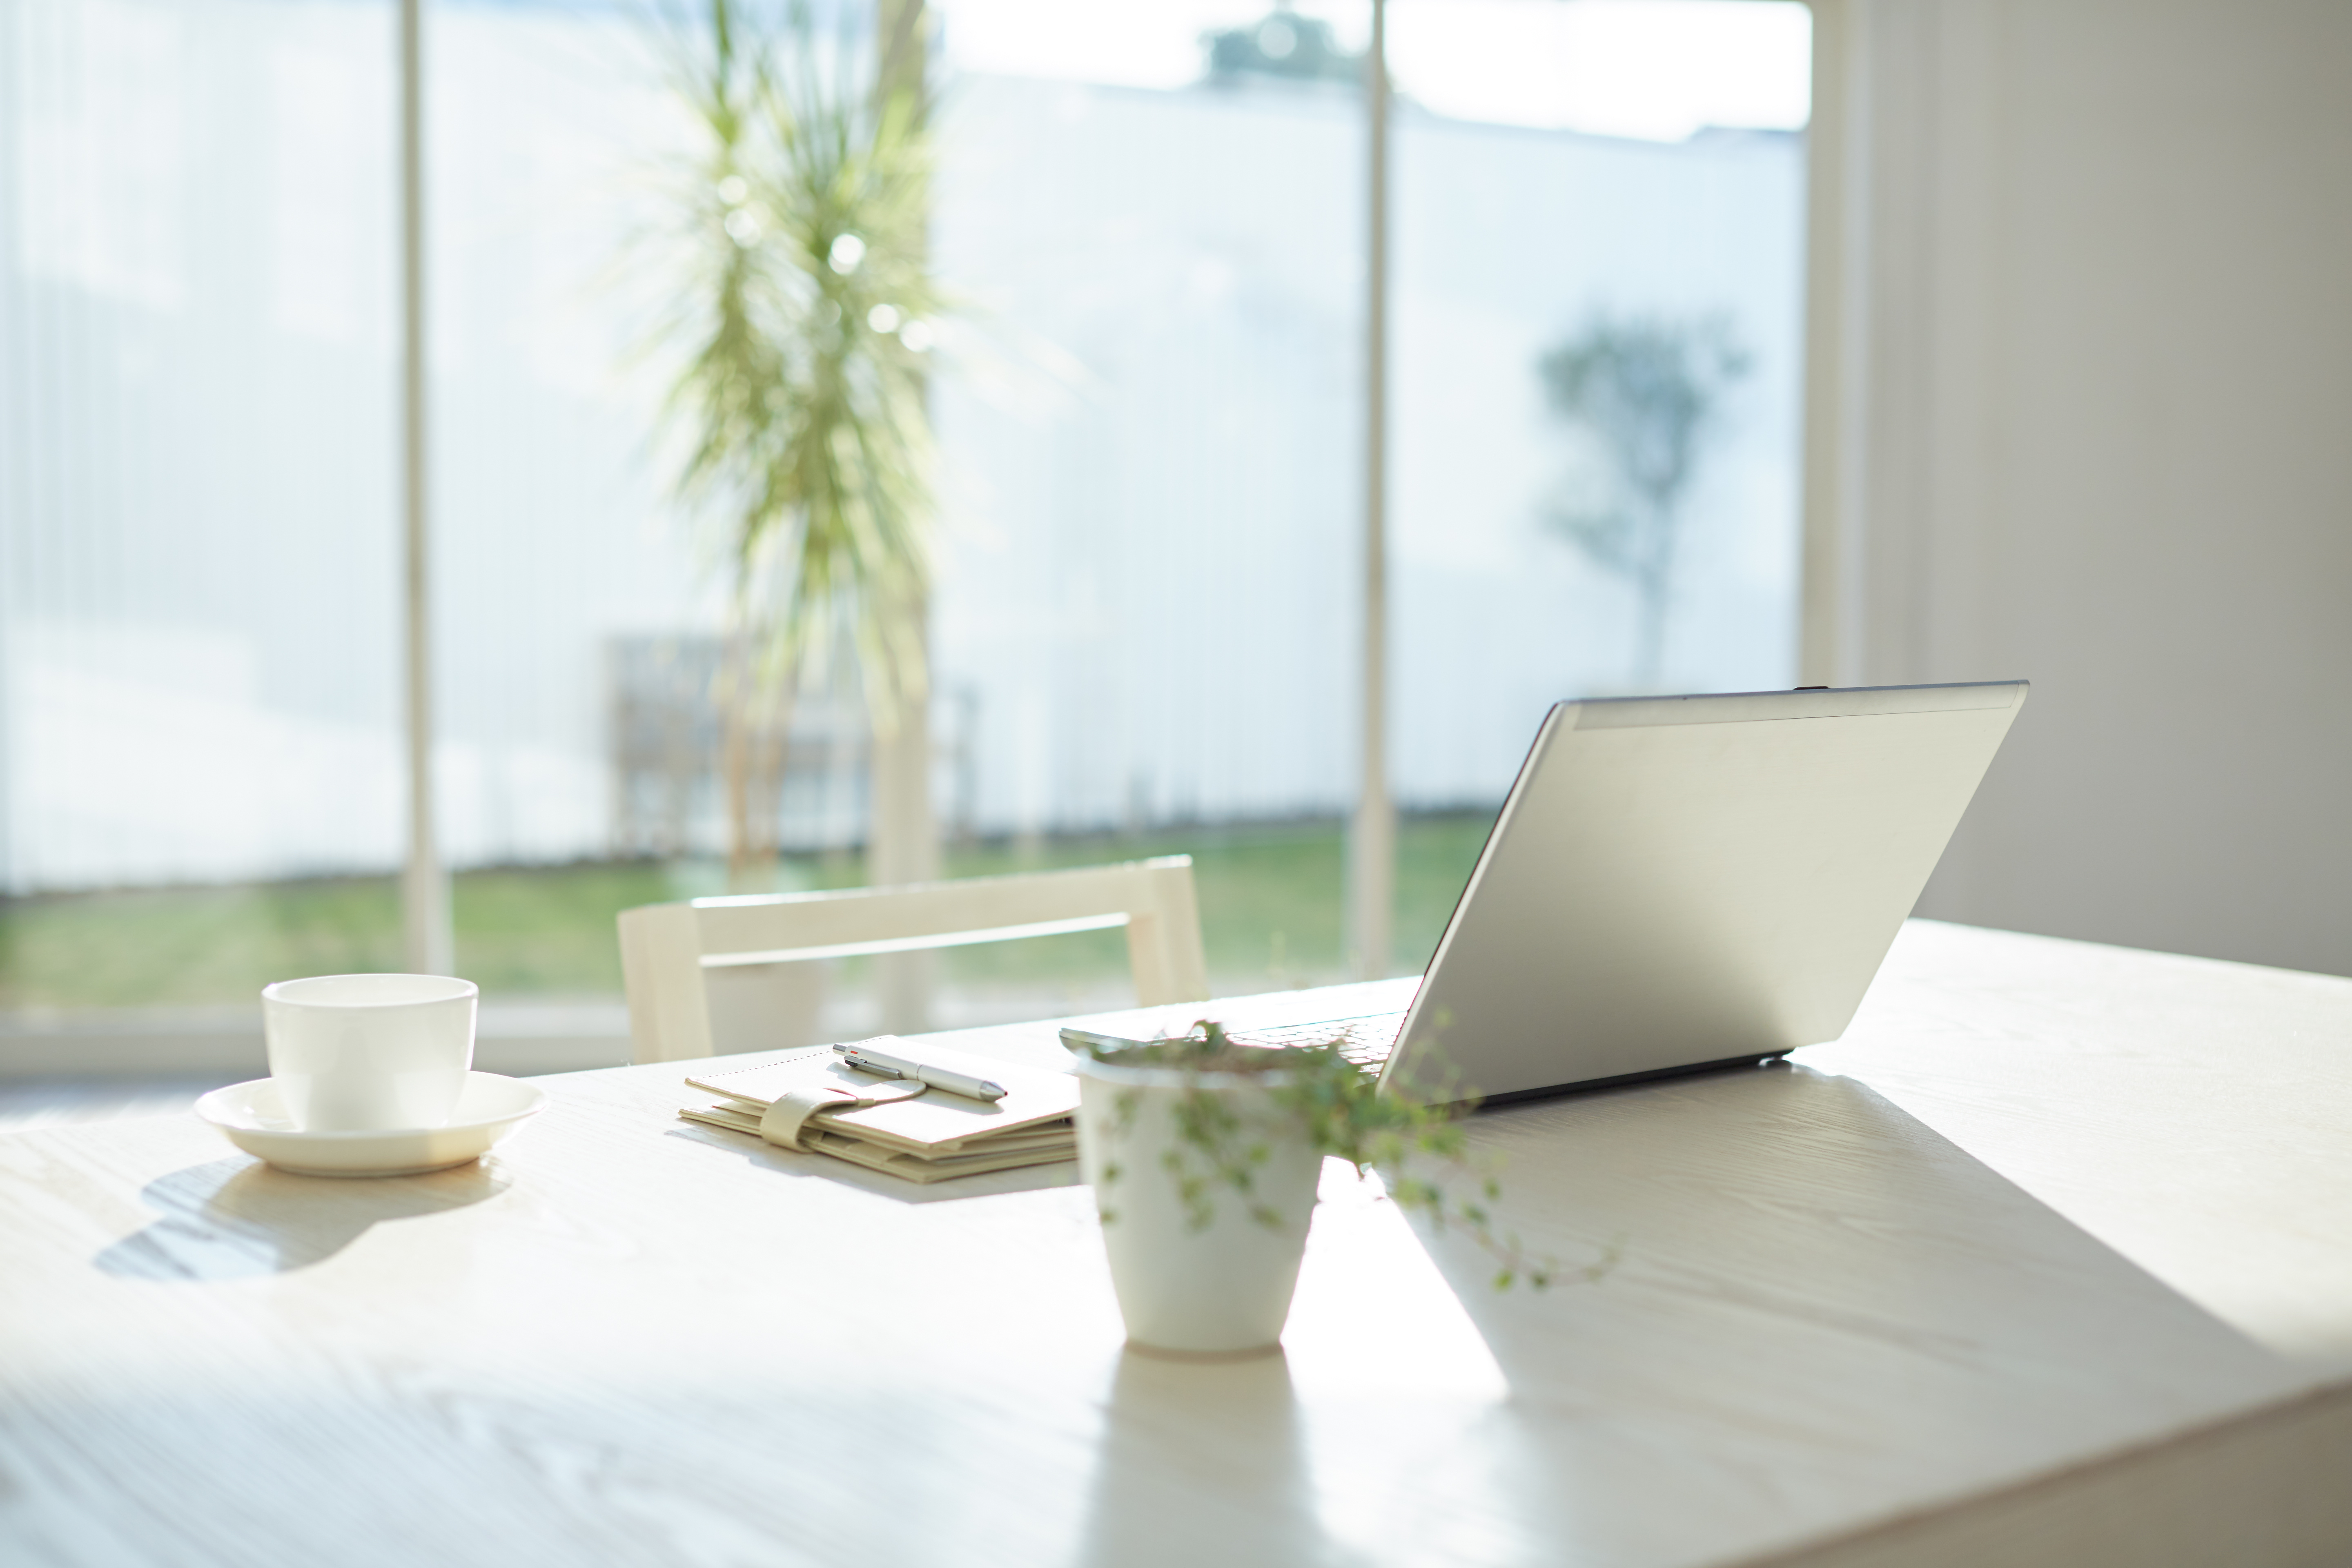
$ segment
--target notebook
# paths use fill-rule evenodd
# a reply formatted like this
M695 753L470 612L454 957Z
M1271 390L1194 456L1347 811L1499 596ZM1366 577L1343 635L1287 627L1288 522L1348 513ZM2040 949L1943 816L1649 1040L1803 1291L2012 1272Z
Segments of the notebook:
M1078 1080L1071 1076L885 1037L857 1043L996 1081L1007 1090L1003 1100L985 1101L902 1081L877 1079L853 1069L828 1046L801 1050L752 1066L689 1076L688 1085L721 1098L711 1107L681 1109L680 1118L830 1156L919 1183L1075 1159ZM788 1102L784 1114L770 1115L779 1100Z

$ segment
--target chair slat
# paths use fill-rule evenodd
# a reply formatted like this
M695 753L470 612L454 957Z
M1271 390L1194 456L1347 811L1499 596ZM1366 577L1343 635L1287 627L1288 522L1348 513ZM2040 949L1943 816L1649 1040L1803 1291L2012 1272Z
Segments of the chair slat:
M709 1056L715 1048L702 973L707 967L811 960L864 952L899 952L1125 924L1139 1005L1208 999L1209 990L1190 858L1181 856L1122 864L887 888L701 900L640 907L620 914L619 930L635 1061L671 1060Z

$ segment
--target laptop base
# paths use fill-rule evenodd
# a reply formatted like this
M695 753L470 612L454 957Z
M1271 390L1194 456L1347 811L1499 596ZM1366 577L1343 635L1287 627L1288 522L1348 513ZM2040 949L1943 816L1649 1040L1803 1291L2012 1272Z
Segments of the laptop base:
M1407 1015L1402 1011L1263 1028L1238 1028L1229 1036L1237 1044L1265 1047L1333 1046L1348 1059L1368 1072L1378 1072L1391 1054ZM1478 1097L1473 1109L1481 1110L1583 1093L1588 1091L1705 1073L1769 1065L1784 1058L1788 1051L1749 1054Z
M1788 1054L1787 1050L1759 1055L1745 1055L1702 1063L1660 1068L1479 1098L1472 1109L1481 1110L1581 1094L1591 1091L1658 1080L1743 1068L1769 1067L1782 1061Z

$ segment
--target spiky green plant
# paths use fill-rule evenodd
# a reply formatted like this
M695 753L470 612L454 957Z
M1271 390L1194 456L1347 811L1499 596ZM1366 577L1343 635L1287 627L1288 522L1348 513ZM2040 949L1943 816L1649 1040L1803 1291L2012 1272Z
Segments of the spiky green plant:
M800 5L780 12L749 0L703 0L660 12L663 54L670 86L690 115L691 139L664 182L669 223L659 249L675 279L659 333L676 366L664 413L684 452L674 488L681 507L722 527L731 626L721 686L732 868L739 875L774 854L773 831L761 832L762 798L776 794L793 693L825 683L833 658L852 652L877 732L887 733L927 689L921 617L928 593L932 450L926 401L926 361L942 304L928 268L926 225L932 156L929 103L919 69L898 69L847 26L827 34Z

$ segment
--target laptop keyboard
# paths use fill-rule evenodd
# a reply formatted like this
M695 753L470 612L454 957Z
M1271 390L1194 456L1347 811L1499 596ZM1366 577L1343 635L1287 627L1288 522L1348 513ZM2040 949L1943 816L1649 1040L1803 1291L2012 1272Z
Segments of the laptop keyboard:
M1350 1018L1321 1021L1265 1028L1245 1028L1233 1031L1229 1037L1235 1044L1261 1047L1292 1047L1337 1045L1339 1056L1367 1071L1380 1068L1392 1052L1406 1016L1402 1011Z

